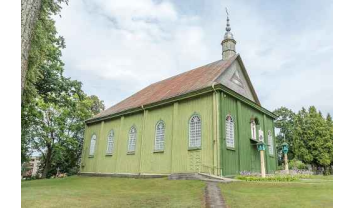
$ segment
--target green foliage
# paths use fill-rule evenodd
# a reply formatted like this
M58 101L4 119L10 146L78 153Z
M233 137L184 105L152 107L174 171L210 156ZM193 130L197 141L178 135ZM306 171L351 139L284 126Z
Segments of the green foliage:
M62 90L57 93L53 92L46 96L46 99L38 97L32 103L33 107L31 110L30 114L35 115L30 129L27 134L33 149L42 153L42 168L47 168L48 173L47 177L49 177L56 174L58 167L61 172L76 172L72 170L78 170L79 161L81 154L85 126L84 121L94 115L92 108L97 104L97 100L93 99L89 96L85 95L81 90L75 91L66 91ZM66 78L65 80L66 84L71 84ZM75 80L73 84L78 84Z
M280 132L281 134L276 137L278 154L280 157L280 163L283 163L281 149L281 144L284 140L285 135L285 140L289 145L289 149L288 158L291 160L296 159L306 164L311 164L313 168L322 167L324 168L325 173L331 173L330 169L333 164L333 122L331 117L328 113L326 120L323 116L321 112L316 110L316 109L313 105L307 110L303 108L296 114L290 110L282 107L273 112L279 116L275 123L275 127L280 128ZM304 168L304 164L300 164L294 161L294 164L288 164L293 167L298 166L298 169Z
M40 168L44 172L43 177L49 177L57 173L57 169L63 173L73 174L77 172L81 153L85 126L84 121L103 110L104 110L104 103L98 97L93 95L89 96L82 91L82 83L63 76L64 64L61 59L61 51L65 46L64 38L58 35L52 15L58 15L61 9L60 3L64 2L67 3L67 0L42 0L42 4L39 17L34 30L30 54L29 55L29 67L21 107L21 128L22 132L21 145L21 163L27 161L30 154L35 151L40 153L42 162Z
M307 170L308 168L303 162L296 159L294 159L290 161L289 164L289 169L302 170Z
M295 181L299 180L300 177L295 175L272 175L264 178L257 176L237 176L236 178L240 180L249 181L256 181L273 182L286 182Z
M39 17L34 29L31 44L31 49L29 53L28 66L28 71L26 76L25 91L22 101L24 104L28 103L37 96L38 90L50 91L46 88L42 88L37 84L42 83L50 83L48 85L55 89L56 85L56 80L54 74L62 74L64 65L60 58L61 56L61 49L65 48L64 37L59 36L55 27L55 22L52 18L52 15L58 14L61 8L60 4L63 0L42 0L42 4L40 10ZM52 79L48 81L48 75ZM43 92L39 92L39 94L43 94ZM51 77L47 74L53 75Z
M34 106L32 102L38 97L44 98L49 93L55 91L60 91L60 83L63 71L63 67L64 65L60 58L61 56L61 49L65 48L64 38L58 35L55 26L55 22L52 18L52 16L57 14L61 11L60 3L63 2L67 3L67 0L42 0L38 21L37 21L33 32L31 44L31 49L29 53L28 65L28 69L24 91L22 98L21 109L21 161L22 163L28 160L28 156L32 153L29 142L29 138L30 125L33 125L33 120L36 116L33 110Z
M280 163L282 163L282 156L281 158L282 152L282 146L281 144L286 140L289 146L288 157L289 161L290 160L294 158L293 147L293 130L295 113L289 109L285 107L281 107L281 108L274 110L273 113L274 113L278 116L274 123L275 127L280 129L280 134L276 136L276 143L278 156L280 159Z
M306 163L311 164L316 167L321 167L328 168L333 162L333 128L331 124L331 119L327 120L323 118L321 113L317 111L315 107L311 106L307 112L303 107L296 116L294 122L294 146L293 150L297 158Z

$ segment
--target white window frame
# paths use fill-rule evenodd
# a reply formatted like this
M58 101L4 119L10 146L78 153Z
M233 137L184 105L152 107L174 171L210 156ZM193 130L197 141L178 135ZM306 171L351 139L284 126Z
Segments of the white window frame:
M229 114L226 116L225 123L225 127L226 147L231 148L235 148L235 138L234 125L234 121L233 117Z
M111 130L110 131L107 138L107 146L106 153L107 155L111 155L113 154L114 144L114 133L113 129Z
M202 134L202 123L201 118L199 115L195 114L190 118L189 123L189 148L193 149L197 148L201 148Z
M134 153L135 151L136 145L137 135L137 131L135 126L132 126L129 131L128 146L128 153Z
M255 120L252 120L250 126L251 124L251 137L253 140L257 140L257 139L256 130L257 132L256 128L256 124Z
M89 156L94 156L96 143L97 139L96 133L95 135L94 133L91 137L90 144Z
M264 142L264 132L260 129L259 128L259 132L258 136L259 134L258 139L259 141Z
M159 121L158 121L155 127L155 140L154 151L164 151L165 132L165 123L161 120Z
M273 138L271 130L268 130L268 138L269 152L270 155L274 155L274 151Z

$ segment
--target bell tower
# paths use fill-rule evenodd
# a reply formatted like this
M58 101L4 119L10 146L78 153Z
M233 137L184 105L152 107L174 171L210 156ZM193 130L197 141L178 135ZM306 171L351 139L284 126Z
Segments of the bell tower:
M235 47L236 43L236 42L233 37L233 34L229 31L231 31L231 29L229 21L229 15L226 7L227 19L226 30L223 41L221 42L222 48L222 59L225 60L226 60L231 57L235 55L236 53Z

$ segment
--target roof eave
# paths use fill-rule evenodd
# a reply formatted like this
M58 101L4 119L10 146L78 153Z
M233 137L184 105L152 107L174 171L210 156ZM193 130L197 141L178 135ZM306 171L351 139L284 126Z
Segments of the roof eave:
M245 66L244 65L244 64L240 55L239 53L238 56L235 58L239 59L239 62L243 71L245 75L246 80L248 83L250 87L250 89L253 95L256 102L260 107L261 105L260 100L259 100L256 92L251 81Z
M203 95L214 91L215 90L220 90L224 92L229 94L239 100L253 107L271 117L275 119L277 118L277 115L259 105L253 101L237 93L223 85L218 83L219 84L217 84L200 89L183 94L163 100L142 106L125 110L123 111L108 115L97 118L93 118L85 120L86 125L87 124L91 124L99 122L105 120L107 120L126 115L130 114L137 113L146 109L149 109L168 104L182 100L187 99L194 97Z
M186 99L197 96L203 95L212 92L213 90L212 86L208 86L197 90L192 91L176 96L159 101L141 106L139 107L128 109L120 112L114 113L109 115L96 118L93 118L85 120L85 124L90 124L105 120L111 119L117 117L129 114L136 113L142 111L146 109L150 109L155 107L169 104L178 101Z

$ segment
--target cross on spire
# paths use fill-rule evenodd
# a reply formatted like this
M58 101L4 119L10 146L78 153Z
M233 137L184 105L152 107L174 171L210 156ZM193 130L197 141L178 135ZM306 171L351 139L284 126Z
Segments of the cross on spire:
M225 8L227 16L226 33L225 31L224 38L221 44L222 46L222 54L223 60L225 60L235 55L236 53L235 48L236 42L233 37L233 34L230 32L231 30L229 19L229 13L227 8Z
M227 25L226 30L227 32L231 31L231 29L229 21L229 14L227 8L228 7L225 8L227 15L227 22L226 27Z

